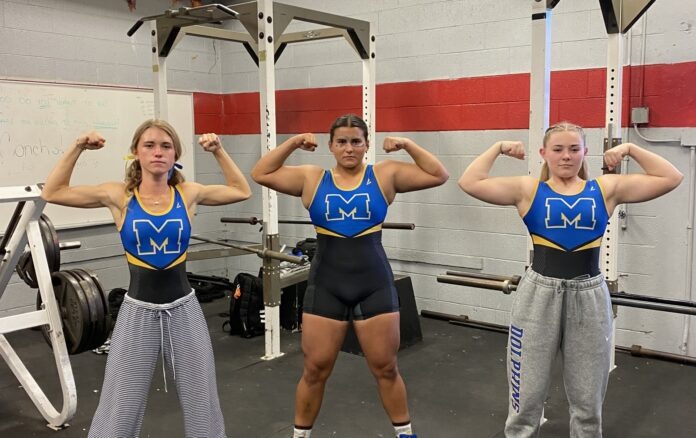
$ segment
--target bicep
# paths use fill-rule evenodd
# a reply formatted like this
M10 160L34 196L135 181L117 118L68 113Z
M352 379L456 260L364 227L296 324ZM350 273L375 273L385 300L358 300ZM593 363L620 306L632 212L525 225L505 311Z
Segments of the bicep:
M648 201L658 197L668 192L673 189L673 184L666 178L642 174L631 174L627 175L614 175L614 184L610 186L611 192L607 194L608 198L612 199L615 205L626 203L632 203ZM605 175L604 180L608 179Z
M294 196L301 196L302 194L307 175L311 170L312 166L282 166L274 172L255 178L256 182L273 190L286 194Z
M430 174L424 171L415 164L411 163L398 162L394 161L389 163L392 168L389 173L393 175L392 179L394 186L395 193L401 193L436 187L443 183L442 179L436 176Z
M70 207L85 208L115 207L115 193L116 187L112 184L108 183L94 186L81 185L75 186L69 186L55 192L46 200L51 203Z
M229 204L248 199L248 195L247 195L237 188L218 184L208 185L204 185L196 183L190 183L192 187L188 189L196 194L193 197L196 204L212 206Z
M468 194L482 201L493 204L500 205L518 205L524 197L525 193L531 191L531 181L527 181L526 177L498 177L488 178L467 184L465 191Z

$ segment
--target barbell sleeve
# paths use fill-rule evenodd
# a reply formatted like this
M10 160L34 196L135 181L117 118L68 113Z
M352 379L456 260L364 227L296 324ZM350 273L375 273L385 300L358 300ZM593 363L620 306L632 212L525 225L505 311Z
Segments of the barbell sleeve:
M258 251L260 252L259 257L263 258L267 257L283 261L285 261L297 264L303 264L308 262L308 258L295 256L267 249L263 249Z
M691 315L696 315L696 303L690 301L674 300L657 297L629 294L622 292L610 294L612 304L629 307L639 308ZM446 275L437 276L437 282L474 287L491 290L498 290L508 294L516 290L519 280L519 276L507 277L491 274L467 273L456 271L446 271Z
M480 278L469 278L461 276L445 275L437 276L437 282L444 283L475 287L484 289L501 291L508 294L515 290L516 290L517 285L508 279L503 281Z
M415 225L414 223L406 223L390 222L386 222L382 224L382 228L387 229L397 229L410 230L414 230L416 226Z
M684 300L672 299L652 296L632 294L624 292L617 292L615 293L611 293L612 298L623 298L633 300L640 301L663 304L667 305L682 306L687 307L696 308L696 302Z
M266 257L298 264L304 264L307 260L306 258L294 256L271 250L265 249L258 249L229 243L205 238L197 235L192 235L191 238L192 239L209 243L222 246L234 248L256 254L261 258L266 258Z
M663 304L618 297L612 295L611 300L612 304L622 306L646 309L654 310L690 315L696 315L696 308L682 306Z
M241 218L239 217L223 217L219 220L223 223L247 223L253 225L260 223L259 219L256 217Z
M59 248L61 251L64 250L76 249L81 248L81 242L79 241L70 241L66 242L60 242L59 244Z
M450 271L446 271L446 275L462 277L469 277L473 278L500 281L508 281L513 284L518 285L522 277L518 275L511 276L507 276L495 274L476 273L457 271Z

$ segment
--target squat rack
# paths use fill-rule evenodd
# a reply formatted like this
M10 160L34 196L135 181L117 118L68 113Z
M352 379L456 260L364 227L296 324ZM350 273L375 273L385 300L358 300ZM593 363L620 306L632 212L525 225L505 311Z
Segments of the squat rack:
M28 242L32 256L42 302L41 309L0 318L0 354L8 365L41 414L48 423L47 427L57 430L68 426L67 422L73 417L76 411L77 401L76 387L65 340L61 319L61 314L56 299L43 240L39 224L39 218L46 204L41 197L41 189L36 185L30 186L0 187L0 203L13 202L17 204L0 244L0 299L4 293L13 272ZM55 408L5 337L7 333L48 324L51 343L61 387L63 404L60 412Z
M145 17L137 21L127 33L132 36L146 21L150 22L154 87L155 117L167 119L167 84L166 63L167 57L181 39L187 35L226 41L241 43L259 68L261 131L262 136L261 155L276 148L275 64L288 44L344 37L362 61L362 116L367 124L369 137L375 138L375 37L371 32L370 22L279 3L269 0L256 0L229 5L214 4L166 11L161 15ZM281 288L279 262L264 256L263 273L265 317L265 354L262 358L269 360L281 356L280 347L280 300ZM278 251L279 247L277 193L264 187L262 191L263 209L263 245L267 250ZM294 20L324 26L315 30L285 33L288 26ZM238 19L248 33L237 32L211 25L230 19ZM367 152L367 161L374 164L375 156L374 147Z

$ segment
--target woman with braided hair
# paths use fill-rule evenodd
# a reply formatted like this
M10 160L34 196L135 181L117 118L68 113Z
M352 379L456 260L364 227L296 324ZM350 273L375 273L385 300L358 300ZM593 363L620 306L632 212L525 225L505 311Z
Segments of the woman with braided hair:
M182 152L181 142L173 127L164 120L146 120L135 131L130 149L134 161L128 167L125 182L109 182L93 186L72 186L70 180L75 164L83 152L101 149L105 144L105 139L95 131L81 135L65 153L48 177L42 193L43 198L52 203L79 208L107 207L111 212L124 246L130 274L130 285L121 307L112 336L100 401L89 432L90 437L132 437L139 436L152 377L158 357L162 357L163 372L166 365L165 391L168 373L174 381L183 411L185 436L195 437L226 437L218 396L212 348L205 317L186 276L186 258L191 228L191 219L197 205L223 205L247 199L251 193L248 183L215 134L203 134L198 143L216 159L226 180L226 185L205 185L186 181L174 165Z

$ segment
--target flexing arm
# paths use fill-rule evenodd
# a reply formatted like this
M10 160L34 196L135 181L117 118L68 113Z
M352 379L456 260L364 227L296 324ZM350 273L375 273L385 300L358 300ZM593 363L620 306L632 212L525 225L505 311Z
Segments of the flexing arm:
M646 174L631 174L625 175L607 174L598 178L604 187L608 199L612 207L622 203L640 202L653 199L667 193L675 188L681 183L683 176L670 162L658 155L631 143L623 143L605 152L604 161L609 169L615 168L621 161L623 157L628 156L634 159Z
M295 196L301 196L307 175L314 166L287 166L283 164L296 149L301 149L311 151L315 151L317 144L314 134L305 133L294 136L284 142L273 150L265 154L256 164L252 170L251 175L253 180L262 185L279 192Z
M518 205L531 190L535 180L529 176L501 177L490 178L489 173L497 157L502 154L522 160L525 158L525 148L522 142L515 141L499 141L494 144L471 163L459 178L458 185L468 194L485 202L501 205Z
M393 193L400 193L430 188L444 184L450 176L443 164L431 153L408 138L396 137L385 137L383 145L383 149L388 153L403 150L409 154L415 163L406 163L398 161L388 160L382 161L375 166L384 182L391 181L394 190L390 190L389 183L384 188L388 197L393 197Z
M222 146L219 137L215 134L203 134L199 139L199 143L205 151L212 153L219 165L222 171L226 181L226 185L217 185L187 184L198 189L194 198L196 203L203 205L221 205L228 204L248 199L251 195L251 190L247 181L243 174L236 164Z
M105 139L95 131L80 135L76 140L65 152L48 176L42 191L42 198L51 203L73 207L89 208L118 206L114 195L124 192L118 183L108 183L95 186L70 186L70 180L77 160L85 149L95 150L104 147Z

